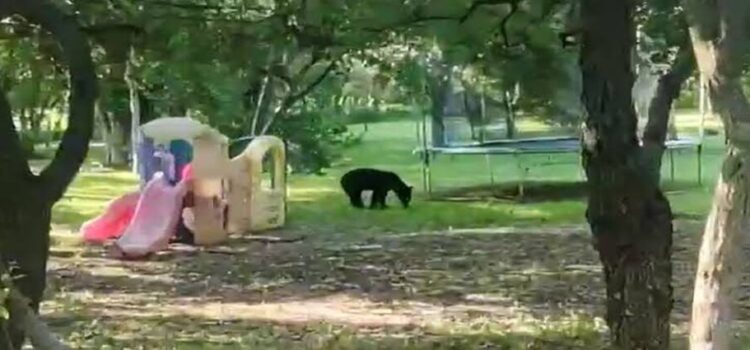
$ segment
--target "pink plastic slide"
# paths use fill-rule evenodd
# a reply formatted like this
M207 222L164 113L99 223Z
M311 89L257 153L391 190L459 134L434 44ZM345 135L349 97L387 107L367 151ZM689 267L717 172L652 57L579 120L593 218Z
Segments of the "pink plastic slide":
M135 211L135 209L140 197L140 192L131 192L120 197L110 202L102 215L87 222L82 225L81 231L86 242L94 244L101 244L109 240L120 237L130 223Z
M107 206L103 214L95 218L88 221L82 225L80 230L86 242L92 244L103 244L112 239L116 239L121 237L130 224L132 220L141 197L140 191L136 191L121 196L111 201ZM192 168L191 164L187 164L183 169L182 174L182 182L189 181L192 177Z
M130 258L138 258L163 249L168 246L170 238L174 235L180 216L182 202L186 189L186 183L182 181L172 188L166 180L163 173L157 173L145 186L137 205L132 221L120 238L116 241L114 247L118 256Z
M192 179L193 178L193 174L192 165L190 162L183 167L181 174L181 180L179 181L187 181Z

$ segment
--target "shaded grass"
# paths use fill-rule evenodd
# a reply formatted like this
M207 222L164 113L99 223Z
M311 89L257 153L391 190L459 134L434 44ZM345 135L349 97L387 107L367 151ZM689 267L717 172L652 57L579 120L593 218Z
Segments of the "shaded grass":
M169 256L144 263L98 259L100 248L87 248L83 259L75 256L55 258L51 270L53 297L43 306L51 326L77 348L92 349L137 347L153 348L370 349L531 349L603 349L602 321L590 317L589 306L601 301L599 273L586 235L566 230L562 232L443 232L386 236L361 244L333 242L321 236L303 243L266 247L237 237L229 244L234 252L230 255L201 252L190 254L166 252Z
M288 349L315 349L320 350L367 349L399 350L498 349L511 350L534 349L589 349L594 350L607 348L594 321L583 319L574 319L554 328L540 325L523 332L510 332L496 329L481 322L468 325L464 329L406 330L396 330L378 329L359 331L324 323L301 326L289 325L284 326L259 323L230 321L222 322L194 318L172 319L159 317L126 321L105 319L94 322L84 320L74 321L80 331L64 333L68 341L79 349L112 349L133 348L186 349L254 349L265 350ZM143 325L153 325L157 327L144 329ZM119 334L111 333L115 326Z
M102 248L86 248L80 256L56 257L51 265L51 296L42 308L53 329L77 348L90 349L110 348L213 349L249 348L272 349L592 349L604 349L607 341L602 319L594 316L603 314L604 291L598 258L583 227L547 229L520 228L516 230L459 230L386 235L356 242L335 240L319 235L304 242L267 246L238 237L229 242L226 253L168 251L147 262L124 262L100 258ZM674 252L675 310L673 314L675 349L685 349L683 336L689 307L699 236L688 234L699 223L679 223ZM732 307L741 321L750 314L750 306L744 296ZM739 323L738 334L746 332L747 326Z

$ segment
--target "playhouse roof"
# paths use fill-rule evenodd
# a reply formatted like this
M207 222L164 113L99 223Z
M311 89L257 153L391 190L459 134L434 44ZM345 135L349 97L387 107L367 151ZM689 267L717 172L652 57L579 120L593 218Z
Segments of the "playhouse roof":
M140 129L144 135L153 139L155 143L165 143L173 140L180 139L192 142L193 139L200 136L204 137L208 135L215 138L220 141L226 143L226 138L217 131L209 126L198 121L187 117L166 117L153 120L145 124L141 125Z

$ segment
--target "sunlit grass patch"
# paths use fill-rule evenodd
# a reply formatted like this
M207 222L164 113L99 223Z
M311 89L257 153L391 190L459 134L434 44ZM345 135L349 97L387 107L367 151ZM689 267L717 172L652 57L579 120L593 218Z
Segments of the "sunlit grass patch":
M108 170L95 172L89 171L82 171L70 186L63 199L58 202L53 209L53 223L59 227L66 227L70 229L75 229L85 221L101 214L109 202L126 193L138 190L137 177L126 171L118 171Z

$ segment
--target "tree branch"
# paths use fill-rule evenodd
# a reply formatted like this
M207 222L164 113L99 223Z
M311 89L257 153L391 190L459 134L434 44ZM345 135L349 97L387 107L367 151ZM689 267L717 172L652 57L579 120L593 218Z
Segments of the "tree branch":
M510 3L510 10L508 14L503 18L500 24L501 35L503 36L504 46L509 47L511 46L509 36L507 30L507 24L512 16L518 12L519 6L519 0L511 0Z
M301 68L299 72L299 76L304 77L312 67L320 61L322 57L317 53L313 52L310 60L306 65Z
M517 5L518 0L477 0L472 3L466 13L459 18L459 23L463 23L469 19L478 9L484 6L488 6L504 4L510 4L513 6L514 2Z
M206 23L208 22L236 24L253 25L258 24L280 17L277 15L271 15L253 20L251 19L244 19L220 17L214 15L210 16L180 15L176 15L172 14L168 15L160 15L153 14L146 16L146 20L178 20L180 21Z
M267 12L272 10L271 8L260 6L229 6L213 5L205 3L201 4L176 1L154 0L148 0L143 2L146 5L151 5L176 8L190 10L227 10L244 11Z
M685 33L685 42L680 47L676 57L667 73L661 76L658 80L656 91L650 102L648 110L648 118L642 138L642 159L646 174L655 187L659 184L661 177L661 171L662 159L665 149L664 143L666 139L669 127L670 114L673 103L680 95L682 84L694 73L696 65L693 51L687 33Z
M319 84L323 82L328 75L334 70L337 64L337 60L332 60L323 72L312 82L300 91L285 98L281 105L271 118L267 120L259 135L264 135L268 130L275 119L284 113L297 102L315 89Z
M36 23L49 32L61 45L64 59L69 69L71 91L69 99L69 117L68 126L53 160L41 173L42 186L47 187L45 192L53 202L59 199L75 176L86 157L93 128L94 103L97 96L97 82L91 55L91 51L83 33L74 19L65 15L54 5L44 0L25 0L23 1L13 1L8 5L13 12L19 14L31 23Z
M411 17L403 19L382 27L364 27L363 30L375 32L380 32L415 25L426 22L439 21L456 21L463 24L466 21L479 9L484 6L518 3L521 0L475 0L464 13L456 16L442 15L438 15L424 16L418 13L413 14Z
M317 78L306 87L300 91L294 94L287 98L288 103L285 103L287 108L291 107L295 103L300 99L304 97L308 94L314 89L321 83L322 83L327 76L335 69L337 62L336 60L333 60Z
M663 147L667 135L670 112L673 101L679 97L682 85L692 74L695 70L696 65L693 51L688 38L688 42L684 45L681 45L674 61L668 72L663 75L659 78L656 92L649 106L648 113L648 120L644 130L643 140L644 144L651 144Z
M7 303L10 312L12 313L27 335L32 345L35 349L54 350L65 350L70 349L67 345L60 341L44 322L39 318L29 305L29 300L24 296L13 286L9 286L9 293Z
M265 75L268 75L277 78L285 83L289 87L293 86L293 83L291 78L290 77L283 74L279 74L279 73L272 69L264 68L258 68L257 71Z

